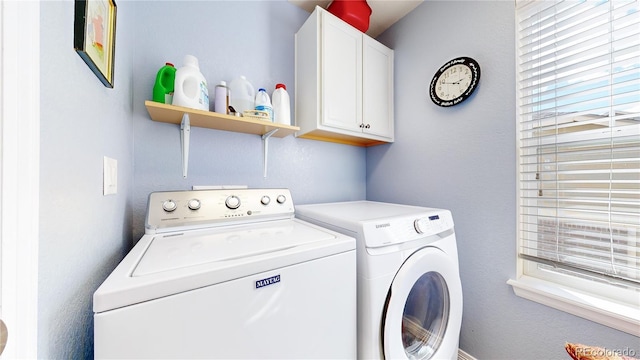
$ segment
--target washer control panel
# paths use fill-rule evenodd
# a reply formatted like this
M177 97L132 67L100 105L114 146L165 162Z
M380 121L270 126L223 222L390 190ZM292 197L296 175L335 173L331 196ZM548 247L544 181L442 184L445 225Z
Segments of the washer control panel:
M211 190L175 191L155 192L149 195L145 227L147 232L153 232L159 229L176 228L206 227L221 224L227 224L231 221L257 221L267 218L292 218L294 213L294 207L289 189L217 189Z

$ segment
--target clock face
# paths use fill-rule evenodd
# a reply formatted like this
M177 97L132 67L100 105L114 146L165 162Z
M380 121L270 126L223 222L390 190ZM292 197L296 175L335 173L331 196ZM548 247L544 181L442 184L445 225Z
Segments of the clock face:
M471 58L461 57L450 61L440 68L435 75L431 83L429 92L432 100L435 104L445 107L456 105L463 101L471 95L477 86L480 78L480 68L477 62Z
M439 98L446 101L450 101L460 96L470 87L472 80L472 71L467 65L462 64L458 65L455 65L449 68L439 76L437 80L436 91Z

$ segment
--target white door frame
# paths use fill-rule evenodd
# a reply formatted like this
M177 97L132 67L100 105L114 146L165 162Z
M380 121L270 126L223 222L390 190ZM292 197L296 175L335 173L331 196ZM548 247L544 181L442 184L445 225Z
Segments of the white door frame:
M40 3L36 0L0 0L0 85L0 247L1 251L0 264L0 315L9 328L7 346L0 358L8 359L21 358L37 358L37 299L39 220L40 104Z

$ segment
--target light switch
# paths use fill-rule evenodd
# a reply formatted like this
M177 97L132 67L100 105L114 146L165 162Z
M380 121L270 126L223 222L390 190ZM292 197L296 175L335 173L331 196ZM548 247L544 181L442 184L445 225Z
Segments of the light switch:
M117 194L117 160L104 156L103 161L103 195Z

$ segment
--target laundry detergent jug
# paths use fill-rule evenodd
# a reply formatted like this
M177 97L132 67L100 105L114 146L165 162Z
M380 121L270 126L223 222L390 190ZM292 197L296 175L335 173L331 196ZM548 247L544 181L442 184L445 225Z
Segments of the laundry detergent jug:
M286 89L286 85L279 83L276 87L272 94L272 103L274 115L274 122L282 124L291 125L290 112L290 98L288 94Z
M184 66L176 70L173 100L173 105L182 106L200 110L209 111L209 94L206 80L200 71L197 57L190 55L184 56Z
M168 104L172 104L175 82L175 77L176 69L173 64L167 62L157 73L156 81L153 88L153 101Z
M229 85L230 93L230 105L234 108L236 112L241 114L247 110L254 110L255 90L251 83L247 80L245 76L241 76L231 81Z

